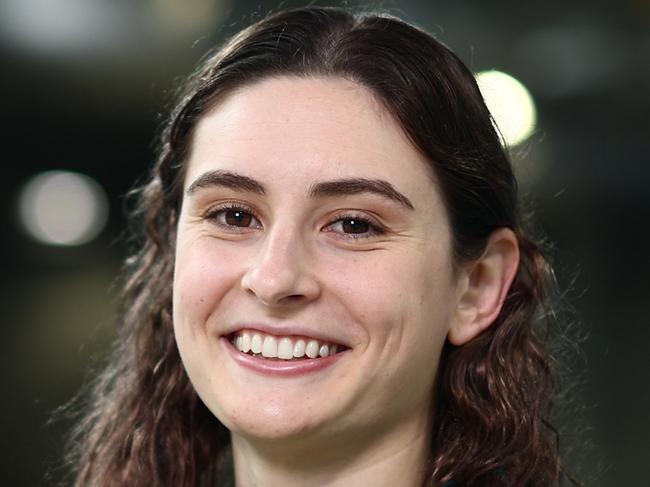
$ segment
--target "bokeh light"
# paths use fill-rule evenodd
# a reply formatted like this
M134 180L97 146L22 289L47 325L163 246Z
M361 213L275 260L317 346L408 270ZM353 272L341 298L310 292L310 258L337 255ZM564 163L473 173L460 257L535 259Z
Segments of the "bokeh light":
M99 55L109 62L116 62L115 55L137 57L143 60L152 55L152 51L169 53L169 49L176 41L191 42L211 28L219 18L225 7L225 1L203 0L160 0L143 2L92 0L1 0L0 5L0 44L4 42L27 51L53 56L84 59L94 59ZM138 49L132 48L137 43Z
M533 98L527 88L515 78L505 73L494 70L480 72L476 75L476 79L486 104L503 139L502 141L505 145L514 146L526 140L534 131L537 120L537 112Z
M38 174L28 181L21 192L19 202L19 212L21 221L29 235L36 240L47 245L64 246L81 245L88 242L98 235L105 226L108 215L108 202L105 192L96 181L82 174L65 171L49 171Z

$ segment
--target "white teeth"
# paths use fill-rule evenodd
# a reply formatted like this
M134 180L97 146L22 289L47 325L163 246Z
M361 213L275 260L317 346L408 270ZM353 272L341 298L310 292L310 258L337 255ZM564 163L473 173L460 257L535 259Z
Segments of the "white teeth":
M291 340L287 337L283 337L279 343L277 357L283 359L290 359L294 357L293 350L293 346Z
M257 334L254 334L251 341L251 351L254 353L261 353L262 349L262 339L261 335Z
M262 356L269 358L273 358L277 357L278 351L278 347L277 340L273 337L267 335L264 339L262 351Z
M250 351L251 349L251 336L248 332L244 332L241 336L242 340L241 341L241 345L239 348L242 352L246 353Z
M233 337L232 343L235 348L244 353L251 353L258 356L260 355L266 358L275 358L285 360L298 359L306 356L311 359L322 357L326 357L337 354L339 347L335 344L322 343L314 339L309 340L299 339L293 339L289 337L278 337L271 335L259 333L252 333L248 331L244 331L237 334Z
M305 349L306 345L304 340L300 339L296 341L296 342L293 349L293 356L297 358L303 357L305 354Z
M319 350L319 355L322 357L327 357L329 353L329 348L327 344L325 344L321 346Z
M307 343L305 352L308 357L311 358L315 358L318 356L319 350L319 345L317 341L315 340L311 340Z

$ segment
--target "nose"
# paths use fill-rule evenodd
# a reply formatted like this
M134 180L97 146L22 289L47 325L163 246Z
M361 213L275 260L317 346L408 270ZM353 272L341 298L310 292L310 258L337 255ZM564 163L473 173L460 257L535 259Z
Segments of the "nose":
M253 257L241 280L242 289L254 296L264 305L270 307L280 307L304 304L317 298L320 294L320 287L317 277L313 274L304 244L295 232L277 228L270 232L260 241L258 250Z

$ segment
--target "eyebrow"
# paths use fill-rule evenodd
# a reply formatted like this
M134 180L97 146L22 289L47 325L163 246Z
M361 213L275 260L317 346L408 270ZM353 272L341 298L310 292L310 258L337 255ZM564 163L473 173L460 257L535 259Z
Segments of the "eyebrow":
M396 202L409 209L413 210L414 206L408 198L397 190L392 184L387 181L379 179L353 178L346 178L337 180L318 183L312 186L309 191L310 197L326 197L358 194L367 193L375 194L389 199Z
M190 195L196 192L198 189L210 187L222 187L264 195L267 193L264 185L252 178L229 171L223 170L215 170L203 173L196 179L192 183L187 189L186 194Z
M352 195L367 193L378 195L398 203L411 210L415 209L412 202L389 182L381 179L355 178L345 178L317 183L311 186L307 195L312 198L317 198ZM259 194L266 195L267 191L263 184L250 177L224 170L216 170L203 173L191 183L186 192L188 196L202 188L213 187L221 187Z

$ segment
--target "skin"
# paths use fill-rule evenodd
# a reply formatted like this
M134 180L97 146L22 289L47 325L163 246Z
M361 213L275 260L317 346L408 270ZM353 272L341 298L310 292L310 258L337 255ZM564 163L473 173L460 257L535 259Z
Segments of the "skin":
M228 95L198 122L186 171L184 200L178 223L174 284L174 324L177 343L189 377L204 403L231 430L238 487L309 485L420 485L428 452L431 404L441 348L447 338L460 346L492 323L518 265L517 241L509 230L495 231L481 260L453 274L450 229L441 196L428 163L411 145L397 124L365 87L339 78L279 78L265 79ZM291 377L266 376L245 368L234 361L222 335L253 322L275 327L293 326L325 335L350 348L331 366L317 372ZM315 184L345 178L379 179L387 182L410 202L413 208L375 192L315 196L308 193ZM265 187L264 193L212 184L196 185L202 174L224 170L251 178ZM377 230L350 234L350 219L372 222ZM232 225L235 211L245 212L242 224ZM373 228L361 223L354 232Z

